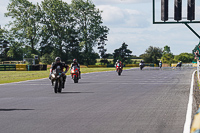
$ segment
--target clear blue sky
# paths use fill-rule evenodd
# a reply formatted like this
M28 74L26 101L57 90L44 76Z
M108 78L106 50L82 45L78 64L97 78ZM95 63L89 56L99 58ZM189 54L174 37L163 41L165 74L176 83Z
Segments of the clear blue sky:
M146 49L150 46L154 46L162 48L166 45L170 46L173 54L179 54L183 52L187 52L191 53L193 48L199 43L199 39L183 24L167 25L152 25L152 0L93 0L94 3L99 9L103 11L102 17L105 25L110 28L110 32L108 36L107 48L109 53L113 53L114 49L119 48L123 42L127 43L130 50L132 50L134 55L139 55L144 53ZM12 19L8 18L4 18L4 14L9 1L5 0L1 0L0 11L0 21L1 19L0 25L4 26L6 24ZM196 1L197 8L196 9L196 18L200 21L200 1ZM157 1L157 20L161 19L160 18L160 11L159 7L160 5L159 0L155 0ZM191 24L191 25L200 35L200 24ZM186 4L187 0L183 0L183 16L186 16ZM170 9L170 15L173 15L173 0L169 0L171 6ZM41 0L28 0L34 3L39 2L39 4ZM72 0L62 0L69 3Z

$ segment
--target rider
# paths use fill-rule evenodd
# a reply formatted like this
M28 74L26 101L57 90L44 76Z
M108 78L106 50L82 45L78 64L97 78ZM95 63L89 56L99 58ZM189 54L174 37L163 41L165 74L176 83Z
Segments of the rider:
M119 64L123 70L123 63L120 61L119 60Z
M180 68L182 65L182 61L180 61Z
M182 65L182 61L178 62L176 67L181 67Z
M163 67L162 66L162 61L160 59L159 66Z
M53 64L52 62L50 77L52 73L54 69L55 69L59 67L62 71L63 73L65 73L67 73L68 69L69 71L69 66L66 64L62 62L61 63L61 58L60 57L56 57L55 60L55 61ZM64 88L65 83L66 79L66 75L64 74L63 74L63 83L62 88ZM65 71L66 72L64 72L63 71L64 68L66 68Z
M116 72L117 70L117 65L119 62L119 60L117 60L114 66L116 67Z
M80 65L75 58L74 60L73 58L73 63L71 65L71 69L69 70L71 70L73 66L77 66L79 71L79 79L81 79L81 76Z
M117 66L118 62L119 64L122 68L123 70L123 65L121 61L119 60L117 60L115 64L116 70L117 72Z
M144 61L142 60L140 61L141 65L144 65Z

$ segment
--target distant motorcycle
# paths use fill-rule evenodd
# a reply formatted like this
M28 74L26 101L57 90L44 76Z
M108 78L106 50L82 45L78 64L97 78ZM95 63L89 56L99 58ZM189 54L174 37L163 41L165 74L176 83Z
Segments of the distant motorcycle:
M159 67L162 68L162 63L159 63Z
M77 66L73 66L71 70L71 76L74 81L74 83L78 83L79 77L79 70Z
M60 93L62 92L63 78L63 76L66 74L59 69L55 69L51 75L51 78L52 86L54 86L54 92L57 93L57 92Z
M144 67L144 63L139 63L140 69L141 71Z
M122 65L121 67L120 62L119 64L118 62L116 67L119 77L121 75L122 71Z
M180 61L178 64L177 62L177 66L175 66L181 68L182 64Z

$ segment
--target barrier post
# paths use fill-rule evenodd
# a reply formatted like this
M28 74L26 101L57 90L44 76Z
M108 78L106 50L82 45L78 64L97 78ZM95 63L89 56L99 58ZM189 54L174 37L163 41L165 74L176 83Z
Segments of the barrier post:
M199 81L199 60L197 60L197 75Z

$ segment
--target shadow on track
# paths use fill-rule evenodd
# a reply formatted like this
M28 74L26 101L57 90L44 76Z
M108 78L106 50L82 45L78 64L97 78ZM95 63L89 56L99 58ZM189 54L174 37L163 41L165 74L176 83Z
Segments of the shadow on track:
M0 111L26 111L33 110L35 109L0 109Z
M74 94L87 93L95 93L93 92L63 92L59 94Z

